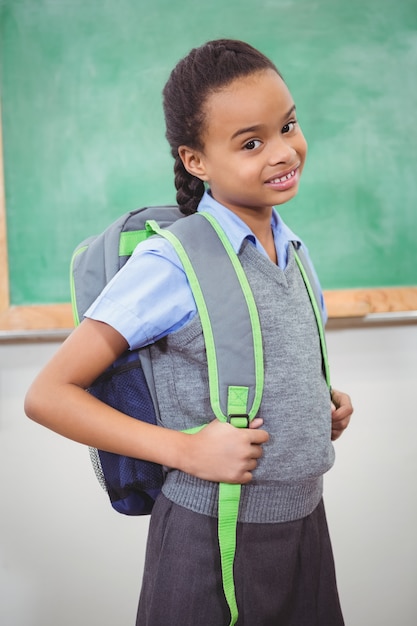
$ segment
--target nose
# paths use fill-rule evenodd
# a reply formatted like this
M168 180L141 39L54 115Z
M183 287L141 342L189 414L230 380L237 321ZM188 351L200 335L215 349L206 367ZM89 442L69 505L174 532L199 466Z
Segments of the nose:
M270 148L269 161L271 165L275 165L293 162L296 154L296 150L291 141L289 137L287 139L286 134L278 133L273 139L270 144Z

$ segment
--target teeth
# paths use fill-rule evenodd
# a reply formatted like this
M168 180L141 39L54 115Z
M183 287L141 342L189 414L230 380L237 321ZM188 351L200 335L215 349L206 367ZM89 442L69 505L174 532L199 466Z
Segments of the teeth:
M282 177L278 178L275 179L270 182L274 183L277 183L286 181L293 177L295 173L293 169L290 173Z

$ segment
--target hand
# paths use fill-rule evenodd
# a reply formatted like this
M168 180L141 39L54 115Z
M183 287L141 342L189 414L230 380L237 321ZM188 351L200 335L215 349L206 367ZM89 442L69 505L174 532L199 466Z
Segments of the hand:
M332 392L332 409L331 416L332 422L331 439L334 440L338 439L349 424L351 416L354 410L349 395L333 389Z
M258 428L264 423L259 417L252 421L250 428L240 429L215 419L198 433L191 435L189 460L183 470L202 479L217 482L223 482L235 484L244 484L250 482L253 472L257 465L258 460L262 455L262 446L269 438L268 433Z

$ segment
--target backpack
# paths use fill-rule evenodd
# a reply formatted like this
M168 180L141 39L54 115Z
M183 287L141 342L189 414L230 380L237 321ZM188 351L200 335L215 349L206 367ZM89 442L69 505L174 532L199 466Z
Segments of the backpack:
M202 326L207 355L211 406L215 417L239 427L246 427L258 412L262 397L263 379L262 337L256 305L245 273L228 239L216 221L210 214L203 212L184 217L176 206L144 207L125 214L100 234L84 241L75 249L71 263L71 295L74 320L77 325L85 312L109 281L127 261L138 243L153 235L165 237L174 247L182 263L195 299ZM149 514L164 482L164 468L156 464L90 448L90 453L97 478L107 492L114 510L130 515ZM131 352L127 351L91 385L88 391L97 398L131 416L153 424L158 424L158 410L149 349L145 347ZM241 486L221 483L219 487L219 539L224 591L231 613L231 625L237 621L237 609L234 591L233 568L237 520ZM309 293L319 330L325 375L329 385L329 372L319 297L309 263L294 241L295 256Z
M154 234L169 237L182 261L195 297L203 326L209 365L210 390L214 415L222 420L248 415L250 420L254 417L260 405L263 377L261 337L257 312L246 277L239 263L236 274L236 256L229 243L221 239L212 224L200 214L185 218L175 206L144 208L128 213L112 224L100 235L87 239L75 249L71 264L71 293L75 324L78 324L83 314L108 282L126 262L137 243ZM113 509L131 515L149 514L164 481L164 469L156 464L90 448L90 454L97 477L109 496ZM131 416L153 424L157 423L158 409L148 347L133 351L127 351L91 385L88 391L97 398ZM219 300L233 308L234 318L226 323L218 306ZM235 347L243 344L246 357L242 368L242 354ZM236 397L230 411L227 406L231 392ZM235 315L237 310L243 320L236 325ZM249 395L238 404L239 393ZM210 252L211 263L207 265L206 258Z

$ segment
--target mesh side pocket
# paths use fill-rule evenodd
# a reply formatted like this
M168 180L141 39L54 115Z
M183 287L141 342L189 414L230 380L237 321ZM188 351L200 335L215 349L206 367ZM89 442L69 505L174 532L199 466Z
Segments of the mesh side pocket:
M96 448L89 447L90 460L94 470L94 472L99 483L104 490L107 491L106 483L100 459L99 452Z

